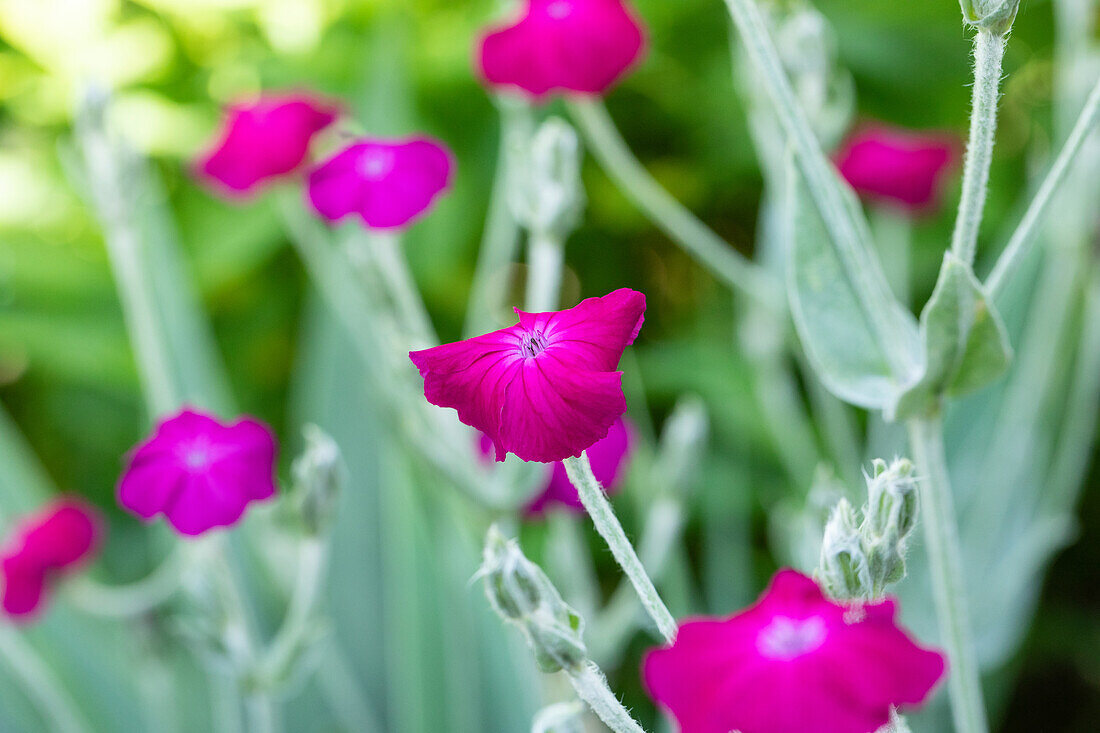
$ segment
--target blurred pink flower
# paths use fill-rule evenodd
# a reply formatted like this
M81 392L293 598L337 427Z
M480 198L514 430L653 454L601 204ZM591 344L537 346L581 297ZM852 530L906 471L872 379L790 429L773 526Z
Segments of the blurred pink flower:
M758 603L727 619L697 619L683 622L672 646L652 651L643 660L643 677L650 695L675 716L683 733L805 733L873 733L889 721L891 706L914 706L924 701L944 672L945 660L939 653L919 648L895 622L896 601L889 599L874 603L838 603L825 598L813 580L793 570L780 570Z
M858 193L868 198L893 204L912 213L919 213L938 207L945 176L955 167L959 154L959 144L955 137L945 134L916 133L896 128L873 126L858 131L849 138L835 156L841 174Z
M517 87L537 98L556 91L596 95L605 93L641 56L645 43L643 29L635 14L623 0L529 0L521 18L511 24L491 29L482 37L479 49L479 65L482 79L492 87Z
M461 421L486 433L493 442L496 460L504 460L508 451L527 461L552 462L575 456L605 437L612 425L627 409L621 386L622 373L616 370L624 348L633 342L644 320L645 298L640 292L621 288L605 296L586 299L573 308L559 312L527 313L517 310L520 323L485 335L409 354L424 380L425 396L433 405L455 408Z
M0 552L0 570L3 576L2 608L7 615L18 620L30 620L41 608L50 586L60 575L70 573L81 565L98 547L101 528L99 516L90 506L75 498L62 498L52 502L36 513L20 521Z
M313 136L334 122L338 114L337 108L303 96L267 96L250 103L230 105L220 136L212 148L199 159L197 166L198 173L229 195L247 195L267 180L293 172L306 160Z
M308 196L315 210L323 217L333 222L356 212L368 227L374 229L390 229L404 227L425 213L437 197L449 187L454 166L451 153L442 143L428 138L419 137L403 141L363 140L349 146L313 170L309 176Z
M209 415L185 408L176 415L161 422L151 437L133 450L118 485L118 500L123 507L147 521L161 512L176 530L185 535L199 535L215 527L235 525L250 502L268 499L275 494L274 474L277 445L275 437L267 426L249 417L227 425Z
M618 492L620 473L629 459L633 441L633 425L623 416L612 424L606 437L598 441L586 450L595 476L609 496ZM545 482L541 489L522 510L528 519L540 518L557 505L573 512L583 513L585 509L574 486L569 480L563 463L559 461L547 467ZM494 455L492 439L482 432L479 442L480 451L488 460Z

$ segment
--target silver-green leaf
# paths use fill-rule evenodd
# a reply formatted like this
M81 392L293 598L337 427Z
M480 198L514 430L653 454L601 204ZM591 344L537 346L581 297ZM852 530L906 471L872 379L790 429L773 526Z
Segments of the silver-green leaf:
M925 353L925 365L920 377L900 394L896 404L888 412L888 417L894 419L913 417L935 411L942 396L958 396L980 389L999 377L1007 368L1013 355L1002 319L990 302L981 284L974 275L970 266L948 252L945 257L935 289L921 315L920 331Z

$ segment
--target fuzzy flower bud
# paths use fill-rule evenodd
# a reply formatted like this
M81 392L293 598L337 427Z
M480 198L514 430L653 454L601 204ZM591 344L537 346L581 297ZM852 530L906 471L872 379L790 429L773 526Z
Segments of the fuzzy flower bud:
M1019 8L1020 0L959 0L965 22L970 25L1002 36L1008 33L1011 28Z
M510 202L515 218L530 231L564 238L576 227L585 203L583 188L580 177L582 152L580 141L573 127L559 117L551 117L541 125L531 141L526 160L527 175L511 193Z
M866 477L868 492L867 522L869 534L872 538L892 538L896 542L903 541L914 527L917 513L917 481L913 474L914 466L908 459L900 458L888 464L881 459L874 459L872 466L872 474Z
M317 426L307 425L303 431L306 442L305 450L293 461L292 470L295 486L292 502L293 512L308 533L314 535L320 534L330 523L335 513L341 487L345 477L345 471L340 450L335 441Z
M578 669L587 660L587 651L581 637L583 622L579 615L563 601L559 593L540 568L525 557L515 540L506 539L494 525L487 535L482 564L478 574L483 580L489 602L503 619L518 626L526 638L541 669L547 673L566 669Z
M817 574L821 584L830 596L840 599L859 598L871 584L868 572L868 559L864 551L857 512L847 500L842 498L833 509L824 530L819 566Z

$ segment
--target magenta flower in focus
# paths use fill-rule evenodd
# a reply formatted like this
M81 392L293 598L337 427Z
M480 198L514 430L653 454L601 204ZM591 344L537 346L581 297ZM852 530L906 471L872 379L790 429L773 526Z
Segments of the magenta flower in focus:
M198 173L232 195L246 195L267 180L293 172L306 160L313 136L334 122L338 113L337 107L322 104L305 96L271 96L261 98L254 102L229 106L223 129L217 142L197 163Z
M956 138L943 134L915 133L903 130L878 126L865 128L850 137L835 157L841 174L857 192L869 198L896 205L912 213L920 213L938 206L944 177L954 168L959 155L959 146Z
M50 586L59 576L72 572L82 564L97 548L101 532L99 515L89 506L76 498L62 498L51 503L35 514L22 520L17 526L0 553L0 572L3 576L2 608L5 614L18 620L29 620L43 606Z
M645 41L641 24L623 0L529 0L523 16L512 24L492 29L482 37L479 52L480 71L485 83L495 87L518 87L536 98L557 91L596 95L605 93L640 57Z
M503 460L509 451L526 461L551 462L578 455L604 437L626 408L617 366L624 349L633 342L644 320L645 298L640 292L622 288L605 296L586 299L573 308L559 312L527 313L517 310L519 324L486 335L409 353L424 380L425 396L433 405L455 408L461 421L484 432L493 442L496 460Z
M451 153L442 143L428 138L413 138L405 141L363 140L349 146L313 170L309 175L308 195L314 209L327 220L336 221L351 214L358 214L370 229L390 229L404 227L426 212L436 198L449 187L454 166Z
M672 646L652 651L643 660L643 678L651 696L678 719L682 733L805 733L873 733L889 721L891 706L914 706L924 701L944 672L945 660L939 653L919 648L895 622L896 604L892 598L875 603L842 604L826 599L813 580L793 570L780 570L758 603L727 619L697 619L682 623Z
M161 512L178 532L187 535L199 535L215 527L235 525L250 502L268 499L275 494L274 474L277 445L275 437L267 426L249 417L230 424L223 424L210 415L185 408L176 415L161 422L151 437L134 449L118 485L118 500L124 508L147 520Z

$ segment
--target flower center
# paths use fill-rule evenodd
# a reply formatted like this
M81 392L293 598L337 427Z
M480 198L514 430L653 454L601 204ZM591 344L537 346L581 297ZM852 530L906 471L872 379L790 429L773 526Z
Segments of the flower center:
M391 172L394 166L395 158L393 151L375 148L364 151L358 159L356 167L359 174L369 180L376 181L382 179Z
M195 472L202 471L209 467L212 461L212 447L207 439L203 438L198 438L188 444L180 447L180 455L184 466L188 471Z
M546 6L545 12L549 18L556 20L561 20L567 17L572 13L574 9L571 0L555 0Z
M536 329L535 331L526 333L522 336L520 346L521 354L525 357L535 357L545 349L547 345L543 333Z
M787 661L816 650L824 643L826 636L825 624L821 616L814 616L804 619L795 619L777 615L770 623L759 632L756 642L759 653L769 659Z

